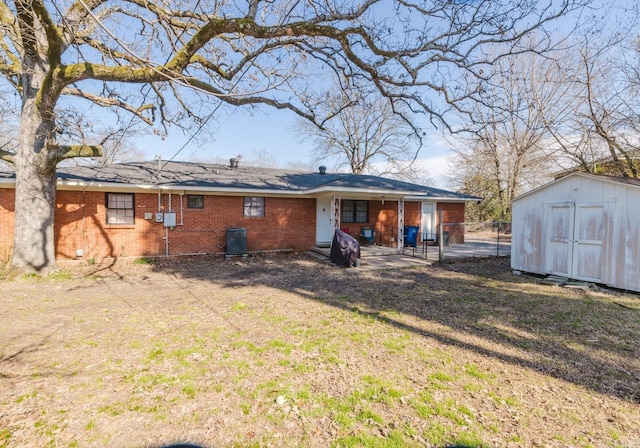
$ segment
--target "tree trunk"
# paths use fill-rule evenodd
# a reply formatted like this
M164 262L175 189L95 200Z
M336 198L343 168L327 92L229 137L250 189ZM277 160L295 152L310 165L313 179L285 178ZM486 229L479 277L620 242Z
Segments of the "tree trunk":
M24 273L37 273L45 275L57 269L55 257L54 220L56 201L56 157L52 138L54 127L53 113L43 112L38 100L39 88L42 84L44 74L36 69L23 77L23 97L18 154L15 158L16 185L14 242L11 261L12 267Z
M44 173L38 166L36 154L32 154L32 158L18 157L15 165L16 177L15 218L14 242L11 265L22 272L35 272L45 275L57 269L55 258L54 221L56 190L56 178L55 169Z

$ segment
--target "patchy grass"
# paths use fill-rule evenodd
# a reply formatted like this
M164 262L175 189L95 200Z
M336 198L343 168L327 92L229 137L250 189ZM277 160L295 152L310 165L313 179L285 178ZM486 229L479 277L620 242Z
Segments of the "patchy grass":
M640 447L640 300L636 296L598 292L580 292L536 284L533 280L511 276L504 261L489 260L397 271L359 272L329 267L301 257L261 257L234 263L207 259L120 263L108 268L83 264L63 276L35 281L20 279L3 283L0 350L0 446L159 446L182 441L208 446L439 447L454 445L469 447Z
M156 263L156 259L155 258L147 257L141 257L133 260L133 264L136 265L152 265ZM96 263L95 262L90 264L92 265Z

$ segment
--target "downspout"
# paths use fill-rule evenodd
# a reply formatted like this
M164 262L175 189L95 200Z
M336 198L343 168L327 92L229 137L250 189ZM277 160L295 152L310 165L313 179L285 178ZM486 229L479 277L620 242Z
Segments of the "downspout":
M169 246L168 233L168 229L165 225L165 235L163 238L165 242L165 256L169 256ZM162 213L161 197L161 193L159 190L158 195L158 212L156 213ZM164 218L163 220L163 226L164 224Z
M163 223L165 230L165 256L168 257L169 255L169 229L163 219ZM169 191L168 196L168 213L171 213L172 209L171 202L172 198L171 191Z
M84 252L86 248L88 245L86 239L87 230L86 229L86 190L85 188L82 192L82 244L83 256L85 255Z
M404 203L402 199L398 199L397 205L398 209L397 224L397 244L396 244L398 252L402 252L404 248Z

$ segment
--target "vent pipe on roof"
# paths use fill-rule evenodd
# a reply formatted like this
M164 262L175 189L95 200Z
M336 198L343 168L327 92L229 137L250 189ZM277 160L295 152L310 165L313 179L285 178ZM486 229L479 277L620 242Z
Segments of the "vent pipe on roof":
M239 164L239 159L237 158L231 158L230 161L230 168L234 168L232 169L238 168Z
M326 166L319 166L319 174L323 175L326 174Z

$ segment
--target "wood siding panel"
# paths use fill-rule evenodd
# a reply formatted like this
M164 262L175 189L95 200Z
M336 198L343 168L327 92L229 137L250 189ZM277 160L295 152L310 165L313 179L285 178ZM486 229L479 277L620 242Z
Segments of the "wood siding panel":
M547 268L547 272L558 275L565 276L570 276L572 267L572 255L574 228L574 222L573 218L574 210L573 205L569 204L552 204L548 206L549 214L549 227L547 231L548 238L548 251L549 249Z
M606 230L605 222L606 218L605 212L606 208L604 204L581 204L577 203L575 210L575 230L574 257L573 261L575 277L578 279L600 282L602 281L602 260L603 246Z
M619 217L614 220L614 249L612 261L616 268L612 273L612 285L624 289L628 289L640 292L640 192L636 191L628 191L626 197L625 206L620 208L622 209Z
M529 272L541 274L545 271L545 243L543 240L545 234L543 201L530 201L513 202L512 213L512 231L511 262L512 268Z

